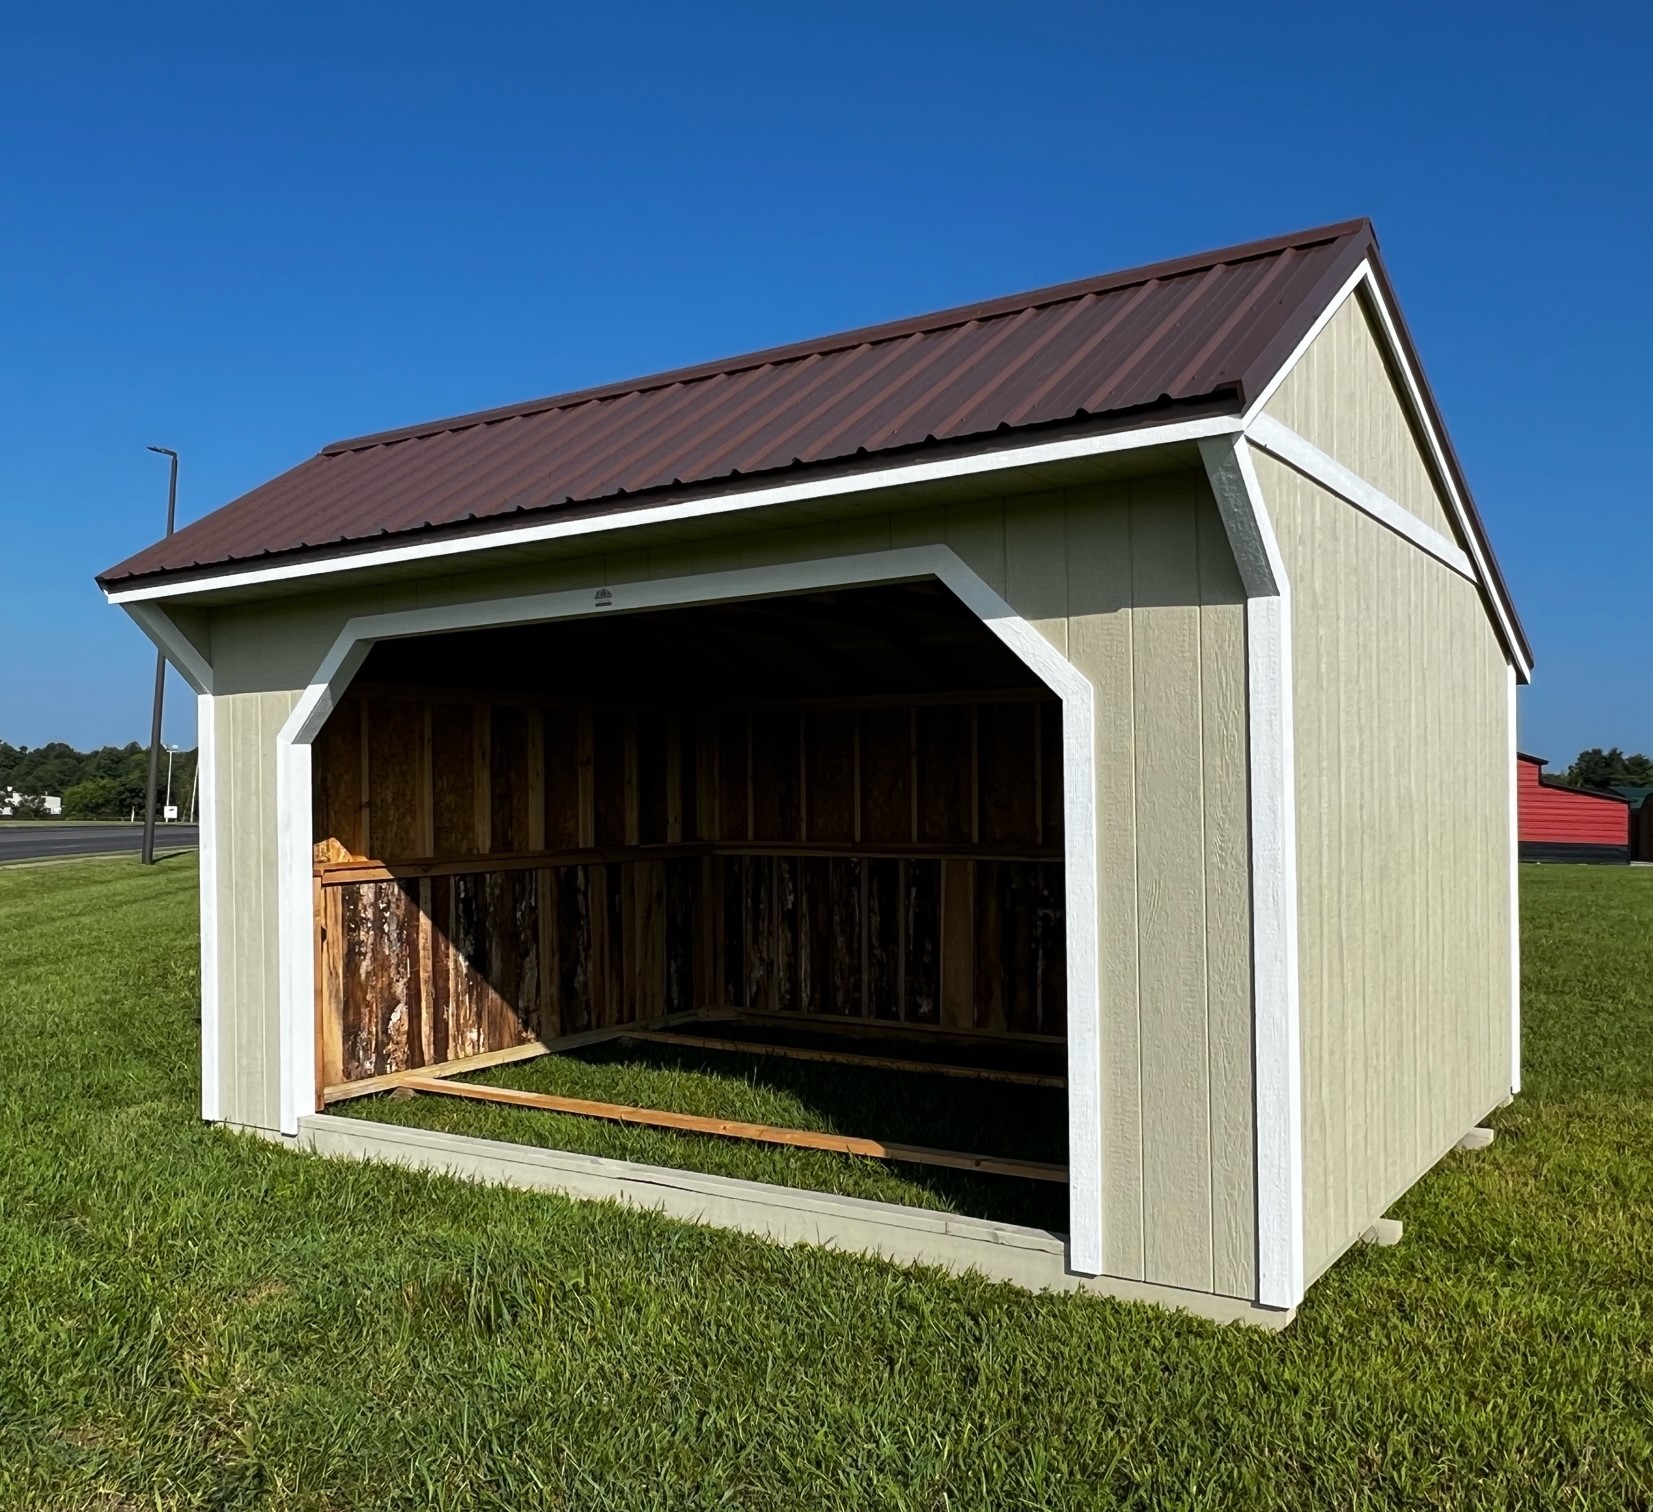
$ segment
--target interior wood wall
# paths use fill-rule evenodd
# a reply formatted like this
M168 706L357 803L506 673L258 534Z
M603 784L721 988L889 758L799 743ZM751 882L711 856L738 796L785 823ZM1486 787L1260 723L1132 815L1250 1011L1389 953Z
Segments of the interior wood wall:
M706 712L534 701L412 689L363 688L344 698L313 748L323 1085L547 1038L709 1007L881 1020L981 1032L1059 1036L1065 1031L1059 703L1046 694L734 708Z

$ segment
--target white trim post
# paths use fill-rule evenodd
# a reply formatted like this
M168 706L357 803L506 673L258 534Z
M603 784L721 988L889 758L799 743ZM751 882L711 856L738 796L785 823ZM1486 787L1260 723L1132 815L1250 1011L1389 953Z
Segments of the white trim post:
M1521 1091L1521 968L1520 911L1517 687L1518 677L1515 665L1507 665L1507 741L1506 765L1509 787L1508 810L1510 994L1510 1091L1512 1096Z
M201 1025L201 1115L204 1120L215 1122L223 1117L220 1084L220 1019L217 798L215 703L210 692L197 695L197 772Z
M1290 587L1278 544L1244 438L1201 442L1202 457L1247 593L1246 612L1257 1209L1257 1300L1265 1305L1289 1309L1301 1302L1305 1290L1301 1040L1299 986L1297 857Z
M1063 701L1064 867L1067 904L1069 1110L1070 1270L1095 1275L1102 1270L1101 1024L1094 799L1093 694L1089 681L947 546L927 546L721 572L430 607L353 618L344 626L277 736L278 952L282 1133L297 1134L299 1119L315 1111L314 925L311 886L311 744L374 642L383 639L601 615L928 578L939 579Z

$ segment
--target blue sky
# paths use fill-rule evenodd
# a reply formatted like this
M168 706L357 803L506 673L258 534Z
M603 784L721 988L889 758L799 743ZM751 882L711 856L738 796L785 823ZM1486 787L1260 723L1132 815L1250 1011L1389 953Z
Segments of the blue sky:
M1653 98L1644 73L1653 29L1646 7L1219 5L775 4L437 7L408 5L57 7L8 16L0 85L0 740L89 744L145 737L149 644L94 589L91 576L160 533L166 469L147 442L182 452L181 520L199 516L338 437L635 374L1359 214L1370 215L1535 647L1539 671L1522 707L1522 743L1562 764L1583 745L1653 749L1653 675L1642 630L1648 597L1647 354L1653 339ZM167 738L193 741L193 705L173 681Z

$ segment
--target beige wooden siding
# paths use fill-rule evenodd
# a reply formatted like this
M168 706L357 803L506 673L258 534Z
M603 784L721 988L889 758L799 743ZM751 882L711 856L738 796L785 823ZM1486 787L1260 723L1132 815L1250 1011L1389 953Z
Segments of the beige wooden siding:
M1317 1275L1508 1091L1510 1057L1509 864L1505 659L1475 586L1283 464L1260 455L1257 474L1276 528L1292 591L1299 855L1299 903L1307 1275Z
M217 866L220 1109L225 1122L274 1130L279 1122L276 902L275 740L298 696L294 691L218 696L213 700Z
M579 556L531 569L383 586L363 598L337 593L219 612L213 628L216 687L300 689L351 614L760 566L910 546L946 544L1089 677L1096 690L1103 1026L1106 1267L1121 1276L1238 1296L1254 1293L1255 1262L1243 592L1203 474L1181 472L999 499L864 515L784 531L703 534L662 547ZM266 870L269 891L238 895L243 939L274 928L273 870ZM273 958L235 1011L275 1024ZM226 933L225 960L242 954Z
M1320 448L1461 547L1466 545L1446 506L1443 495L1402 398L1402 384L1387 361L1381 339L1362 295L1354 294L1345 301L1265 407L1265 412Z

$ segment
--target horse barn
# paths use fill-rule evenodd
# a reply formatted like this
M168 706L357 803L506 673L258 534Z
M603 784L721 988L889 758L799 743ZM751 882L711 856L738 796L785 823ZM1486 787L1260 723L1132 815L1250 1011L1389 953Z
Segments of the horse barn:
M1366 221L1356 221L575 393L340 442L102 574L99 581L197 689L202 738L202 1116L331 1156L376 1159L651 1208L692 1222L1279 1326L1351 1244L1394 1232L1384 1212L1519 1086L1514 703L1531 656Z

